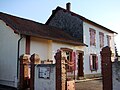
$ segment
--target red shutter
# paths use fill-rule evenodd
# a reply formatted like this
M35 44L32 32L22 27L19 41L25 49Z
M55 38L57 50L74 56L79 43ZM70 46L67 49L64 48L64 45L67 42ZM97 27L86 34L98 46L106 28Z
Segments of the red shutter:
M90 55L89 58L90 70L94 69L92 67L92 55Z
M74 55L74 70L76 70L76 53L74 52L73 51Z
M72 70L76 70L76 53L74 52L72 52L72 62L74 62L74 66L73 64Z
M96 70L98 70L98 56L96 54Z

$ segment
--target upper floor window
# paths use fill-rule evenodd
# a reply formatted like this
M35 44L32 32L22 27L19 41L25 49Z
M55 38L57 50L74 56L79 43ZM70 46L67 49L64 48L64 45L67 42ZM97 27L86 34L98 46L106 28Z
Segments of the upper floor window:
M110 44L111 36L107 35L107 44L110 48Z
M96 41L95 37L96 35L96 31L94 29L90 28L89 30L90 34L90 45L94 45L95 46L96 45Z
M99 31L99 36L100 44L100 48L103 47L104 47L104 33L100 32Z

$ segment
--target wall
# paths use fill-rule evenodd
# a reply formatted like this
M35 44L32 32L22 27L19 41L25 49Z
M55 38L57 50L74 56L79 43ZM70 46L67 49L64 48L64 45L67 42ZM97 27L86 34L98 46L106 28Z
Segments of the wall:
M85 22L83 22L84 36L84 43L88 45L87 49L86 47L85 50L84 49L85 52L84 56L85 54L84 58L85 56L85 60L84 64L85 62L84 68L85 66L84 70L85 68L85 74L92 74L101 73L101 65L100 52L102 48L100 48L99 36L99 32L103 32L104 34L104 47L107 46L107 39L106 35L110 35L111 37L111 44L110 42L111 46L110 44L112 52L115 53L114 49L115 51L114 46L114 34L112 33L110 33L106 31L92 25ZM96 71L92 72L90 71L89 62L89 57L90 53L93 53L98 55L98 69L97 73ZM94 28L92 29L96 30L96 46L90 46L90 39L89 28Z
M45 60L49 59L48 54L49 56L49 47L50 49L48 40L34 37L31 37L30 48L30 53L31 55L35 53L36 53L40 56L40 60Z
M112 71L113 75L112 73L113 77L112 75L113 79L113 90L119 90L120 88L120 61L113 63L112 66Z
M55 61L54 57L58 49L59 50L61 48L67 48L72 49L75 53L76 51L76 69L75 74L76 76L78 72L77 67L78 69L78 63L77 59L78 61L77 57L78 59L77 54L77 50L78 50L85 52L84 51L85 46L76 46L68 44L56 42L53 42L52 45L52 59L54 64L55 62ZM84 60L84 57L83 58Z
M44 64L38 64L40 65L36 65L35 68L35 83L34 84L35 90L56 90L56 72L55 65L53 64L46 64L42 65ZM50 67L50 78L49 79L39 78L38 74L39 76L39 68L41 67Z
M0 19L0 84L6 85L14 87L17 87L17 56L18 44L17 46L18 42L18 41L20 37L17 33L16 35L13 30L2 21ZM20 54L23 54L25 50L25 44L24 46L25 41L26 40L22 39L20 47L21 47L20 52Z

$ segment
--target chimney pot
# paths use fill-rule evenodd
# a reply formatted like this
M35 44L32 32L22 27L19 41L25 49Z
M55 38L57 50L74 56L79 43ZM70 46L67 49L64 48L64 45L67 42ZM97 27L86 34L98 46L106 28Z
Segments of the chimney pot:
M71 3L69 1L66 5L66 9L69 11L70 11L71 5Z

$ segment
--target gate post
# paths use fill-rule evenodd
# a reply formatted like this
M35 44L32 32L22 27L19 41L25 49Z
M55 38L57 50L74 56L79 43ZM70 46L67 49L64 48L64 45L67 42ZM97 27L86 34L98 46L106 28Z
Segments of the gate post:
M23 85L24 77L24 68L23 63L24 55L21 55L20 58L20 83L19 88L20 90L23 89Z
M35 70L35 64L40 64L40 58L38 54L34 54L32 55L31 55L30 59L31 63L30 72L30 90L34 90L34 82Z
M28 59L28 55L24 54L20 56L20 82L19 89L22 90L24 87L25 89L24 82L24 65L25 61L29 60Z
M103 80L102 78L103 82L103 90L112 90L112 68L111 55L111 51L109 47L107 46L108 47L104 47L100 53L101 53L101 64L102 72Z
M62 54L61 51L58 51L55 56L56 64L56 90L67 90L67 86L66 77L66 66L65 63L66 65L64 58L62 58Z
M31 69L30 74L30 90L34 90L34 69L35 71L34 67L35 59L35 54L33 54L33 56L32 54L30 58L31 62L31 66L30 69L31 67L30 71Z

